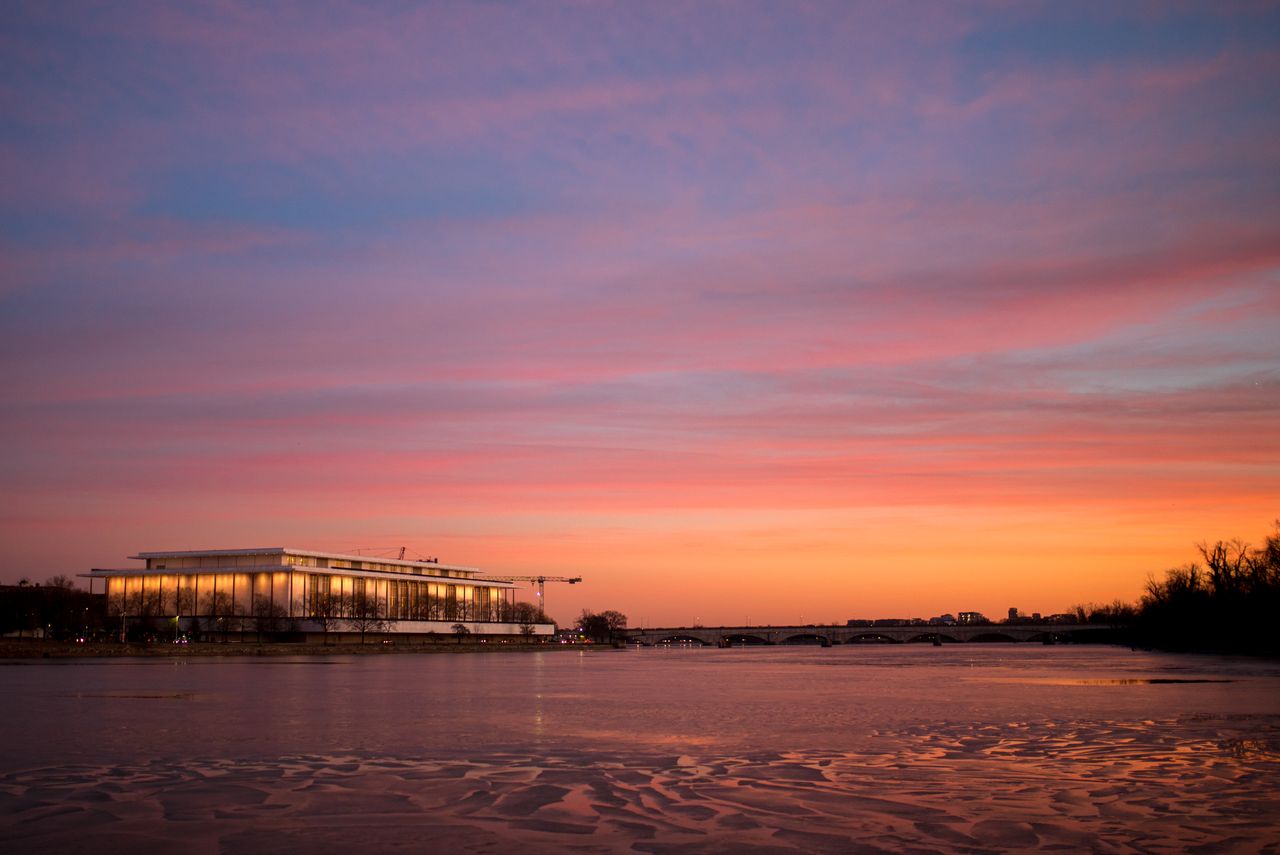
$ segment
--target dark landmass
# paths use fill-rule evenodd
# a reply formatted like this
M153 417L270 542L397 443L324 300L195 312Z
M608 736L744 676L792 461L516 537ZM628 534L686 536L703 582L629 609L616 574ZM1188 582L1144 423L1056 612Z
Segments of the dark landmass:
M1197 546L1203 560L1167 571L1163 580L1151 579L1132 620L1132 636L1136 644L1157 649L1187 652L1215 652L1280 657L1280 633L1272 623L1280 612L1280 519L1274 531L1258 549L1238 540Z

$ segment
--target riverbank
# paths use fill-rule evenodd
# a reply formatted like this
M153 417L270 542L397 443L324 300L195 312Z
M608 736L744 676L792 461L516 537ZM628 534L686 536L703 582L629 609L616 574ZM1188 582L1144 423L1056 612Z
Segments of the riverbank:
M478 653L578 650L608 647L603 645L583 645L554 643L498 642L467 642L443 641L435 643L402 643L384 644L379 641L328 644L208 642L186 644L97 642L85 643L9 639L0 642L0 659L47 659L140 657L163 658L271 656L327 656Z

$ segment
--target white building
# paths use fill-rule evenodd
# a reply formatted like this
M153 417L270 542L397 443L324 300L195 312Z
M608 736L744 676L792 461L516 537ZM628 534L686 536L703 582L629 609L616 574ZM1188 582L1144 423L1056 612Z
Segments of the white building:
M310 638L333 632L377 632L405 636L452 635L460 624L477 636L516 636L529 627L515 624L515 584L481 578L478 568L447 565L432 561L392 559L278 547L262 548L137 553L129 558L145 562L144 567L95 569L86 575L92 592L101 578L110 613L127 623L131 618L176 631L209 635L248 632ZM533 625L535 635L552 635L553 625L546 623Z

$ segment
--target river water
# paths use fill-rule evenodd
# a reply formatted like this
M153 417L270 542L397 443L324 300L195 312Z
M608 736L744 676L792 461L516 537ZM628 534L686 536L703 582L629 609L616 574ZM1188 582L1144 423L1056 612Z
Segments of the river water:
M522 852L995 852L1050 849L1085 852L1280 851L1280 663L1236 658L1155 654L1110 647L969 644L938 648L916 645L372 656L12 661L0 663L0 849L6 852L138 852L163 847L185 853Z

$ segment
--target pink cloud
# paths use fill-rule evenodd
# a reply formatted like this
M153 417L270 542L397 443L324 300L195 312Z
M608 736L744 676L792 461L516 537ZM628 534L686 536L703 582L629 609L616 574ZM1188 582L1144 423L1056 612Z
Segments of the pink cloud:
M20 559L46 558L49 539L69 561L162 545L213 545L259 538L341 549L363 536L446 543L462 562L500 561L513 571L562 561L597 573L600 595L649 603L634 576L684 594L746 586L794 563L801 597L866 589L867 552L901 563L904 587L947 589L939 556L958 555L986 580L986 597L1019 585L1018 565L1053 560L1055 574L1080 580L1082 599L1131 595L1184 531L1250 534L1277 503L1276 285L1275 115L1260 100L1277 69L1276 51L1256 46L1079 61L975 63L961 40L992 25L990 9L800 7L777 13L698 5L670 9L424 6L402 19L379 9L295 10L229 4L204 7L91 7L74 20L36 5L39 28L0 35L9 74L0 95L13 129L0 151L4 174L2 472L0 528ZM996 17L1039 15L1016 4Z

